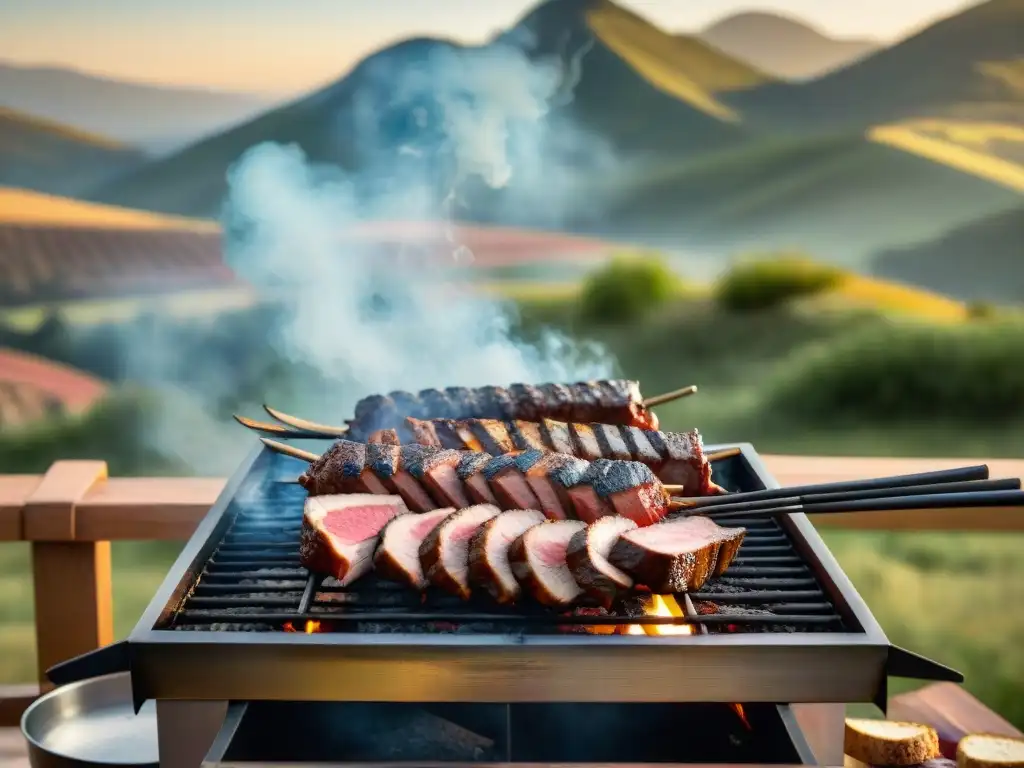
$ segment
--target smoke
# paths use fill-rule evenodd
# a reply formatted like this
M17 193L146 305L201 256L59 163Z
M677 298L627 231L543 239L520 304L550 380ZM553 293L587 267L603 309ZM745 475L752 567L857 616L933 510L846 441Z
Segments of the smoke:
M228 172L229 192L223 213L225 255L232 269L275 307L272 325L234 330L256 345L269 347L293 371L309 372L304 386L293 387L274 405L336 424L350 415L358 399L371 393L439 387L606 378L614 373L615 362L605 349L547 329L528 343L515 336L515 306L484 294L465 276L475 257L453 223L468 212L494 220L557 227L585 207L588 175L607 172L616 161L609 147L553 109L569 104L588 46L547 59L526 56L519 45L499 41L483 48L463 48L434 41L411 41L366 61L346 80L293 107L317 120L328 114L331 138L349 159L346 167L312 163L298 146L267 143L248 150ZM237 396L242 374L224 342L202 360L181 360L173 339L149 333L134 367L146 367L149 379L181 380L183 366L202 408L179 406L165 409L154 441L201 471L227 471L253 443L252 436L233 423L217 404ZM400 230L416 221L417 247L387 248L359 234L372 224L376 231ZM255 398L272 397L270 382Z
M226 222L228 262L242 277L263 292L287 297L287 317L268 342L291 361L308 364L340 384L334 406L335 419L349 412L358 398L373 392L453 385L467 386L602 377L612 374L615 363L605 351L547 330L536 343L526 344L512 337L513 308L455 281L449 268L473 258L451 225L465 189L476 182L507 193L500 204L521 209L529 192L530 207L544 210L553 221L566 206L565 190L571 186L575 170L558 149L569 143L592 146L594 159L610 157L594 138L546 120L553 98L565 98L566 78L579 68L557 59L533 63L513 46L497 45L483 49L435 47L417 68L385 58L367 68L368 86L355 101L353 138L366 162L354 173L311 165L298 147L264 144L249 151L230 172ZM398 255L347 236L369 221L436 221L423 227L429 248ZM411 127L400 120L411 115Z

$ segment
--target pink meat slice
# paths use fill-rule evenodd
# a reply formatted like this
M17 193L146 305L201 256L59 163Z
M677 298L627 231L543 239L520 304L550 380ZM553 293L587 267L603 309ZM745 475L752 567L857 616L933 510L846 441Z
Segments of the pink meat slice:
M654 591L660 593L693 591L699 589L717 570L718 555L725 541L738 548L746 532L744 528L722 528L709 519L686 518L681 520L647 526L623 533L613 546L608 558L611 563Z
M509 560L509 550L513 542L528 529L545 521L545 514L539 510L524 509L506 511L486 522L477 531L470 542L469 557L469 575L471 584L482 586L498 603L511 603L518 599L521 591L513 573Z
M334 577L342 582L343 586L350 584L371 569L373 553L381 531L392 519L410 513L401 497L366 494L342 494L310 497L306 500L299 548L300 562L310 571Z
M630 589L634 584L631 577L608 561L608 556L612 548L622 534L637 528L636 523L627 518L615 516L604 518L574 534L567 548L566 561L578 585L590 596L596 599L604 608L609 608L624 590Z
M530 528L514 541L509 551L509 559L514 576L524 590L540 603L550 607L568 607L584 593L577 584L566 562L567 549L572 536L586 527L585 522L565 520L561 521L548 521Z
M481 504L462 509L449 516L428 534L419 548L419 556L424 575L430 583L463 599L469 599L471 592L469 577L469 548L472 537L481 526L502 511L494 505Z
M381 577L406 584L412 588L421 590L426 588L428 583L423 571L419 556L419 548L426 537L445 519L456 512L456 508L444 508L420 514L402 515L391 520L383 529L373 562L374 569Z

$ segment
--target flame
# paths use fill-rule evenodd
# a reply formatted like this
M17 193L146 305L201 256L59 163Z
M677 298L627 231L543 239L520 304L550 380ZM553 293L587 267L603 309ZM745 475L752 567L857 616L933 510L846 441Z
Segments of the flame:
M310 620L306 620L303 632L306 634L311 634L321 632L321 625L320 621ZM283 623L282 627L283 631L288 632L295 633L299 632L291 621Z
M672 595L660 595L654 594L644 602L645 615L685 617L686 613ZM681 635L694 635L694 625L666 625L646 624L644 625L630 625L625 629L625 634L634 635L646 634L652 636Z
M742 704L735 703L728 706L738 715L747 730L752 730L752 726L747 718Z

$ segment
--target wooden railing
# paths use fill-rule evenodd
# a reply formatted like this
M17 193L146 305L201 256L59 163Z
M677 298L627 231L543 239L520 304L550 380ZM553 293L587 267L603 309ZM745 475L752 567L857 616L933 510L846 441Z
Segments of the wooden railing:
M110 542L126 540L186 540L223 488L224 480L191 478L109 478L104 461L59 461L43 475L0 475L0 542L31 542L39 687L21 687L0 697L0 727L15 725L24 707L41 691L49 687L43 672L54 664L113 642L113 628ZM1012 509L990 508L972 510L889 512L822 516L814 521L819 527L884 530L938 530L1024 532L1024 514ZM783 486L919 472L978 463L975 459L920 460L767 456L764 463ZM988 461L993 477L1024 477L1024 460Z

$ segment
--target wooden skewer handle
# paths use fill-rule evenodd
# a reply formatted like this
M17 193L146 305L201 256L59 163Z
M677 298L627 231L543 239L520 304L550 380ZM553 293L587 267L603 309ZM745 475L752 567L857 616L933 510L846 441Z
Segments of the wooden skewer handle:
M647 408L650 408L697 393L698 389L695 384L645 399L642 404Z

